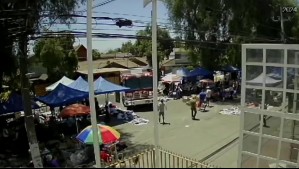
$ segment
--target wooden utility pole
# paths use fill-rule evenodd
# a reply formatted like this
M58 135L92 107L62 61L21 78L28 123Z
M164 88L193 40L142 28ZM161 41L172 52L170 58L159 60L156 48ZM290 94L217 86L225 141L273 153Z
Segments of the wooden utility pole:
M27 133L28 140L33 163L35 168L42 168L43 166L38 143L36 133L34 121L34 117L32 113L32 101L31 101L29 80L27 76L28 71L27 66L28 50L27 45L28 47L28 26L29 18L28 14L27 14L24 19L25 19L25 31L22 35L19 40L19 49L20 67L21 83L21 87L23 102L25 118L25 125ZM26 2L26 10L28 7L28 0Z
M292 19L289 17L286 19L284 19L283 12L283 7L280 6L280 17L279 15L278 19L275 19L273 16L272 20L275 22L280 22L281 24L280 23L281 27L281 39L282 43L286 43L286 39L285 35L284 24L285 21L289 21Z

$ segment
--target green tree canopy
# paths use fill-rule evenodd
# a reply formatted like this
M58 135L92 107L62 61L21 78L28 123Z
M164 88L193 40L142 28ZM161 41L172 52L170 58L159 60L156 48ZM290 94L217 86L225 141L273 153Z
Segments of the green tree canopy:
M95 49L92 49L92 55L94 60L100 59L101 58L101 54L99 50Z
M0 67L0 89L5 79L14 79L18 73L18 63L16 55L16 51L19 51L19 47L15 45L18 40L20 36L27 36L43 28L40 23L42 19L45 19L44 15L47 14L46 20L50 23L53 21L59 21L63 23L69 23L74 21L71 16L71 15L76 8L85 2L85 0L64 0L60 1L54 0L16 0L12 1L0 1L1 14L0 15L0 35L1 39L0 44L0 54L1 58ZM28 18L27 27L27 31L25 31L25 18Z
M158 42L157 46L158 54L158 61L160 61L165 58L168 58L174 47L174 43L171 39L169 32L165 29L159 28L159 26L157 30ZM146 56L148 61L149 65L152 65L151 61L152 53L152 45L151 40L143 39L137 39L137 40L135 43L135 50L133 54L137 55L138 56ZM137 32L137 35L140 36L146 36L151 37L152 31L151 33L151 28L152 27L148 26L144 29L146 30L141 30Z
M130 41L123 43L120 49L121 51L121 52L134 54L135 52L135 48L134 44Z
M279 6L295 6L295 1L291 0L248 0L244 1L236 0L210 1L204 0L165 0L165 3L169 11L169 17L178 33L183 35L183 39L190 40L185 46L197 54L192 57L198 57L199 62L205 67L209 69L216 69L226 64L231 64L240 66L241 62L241 48L240 44L243 43L255 42L262 43L281 43L280 26L280 22L274 22L272 19L273 16L279 16ZM284 14L284 17L292 16L294 18L289 22L285 22L285 33L287 37L298 37L298 14ZM289 43L297 43L289 38Z
M47 72L49 77L49 79L54 81L60 78L65 75L71 77L73 76L78 67L78 62L76 54L73 47L74 40L74 36L72 35L68 35L70 36L45 39L41 39L36 43L34 47L35 57L39 58L40 61L45 68L47 68Z

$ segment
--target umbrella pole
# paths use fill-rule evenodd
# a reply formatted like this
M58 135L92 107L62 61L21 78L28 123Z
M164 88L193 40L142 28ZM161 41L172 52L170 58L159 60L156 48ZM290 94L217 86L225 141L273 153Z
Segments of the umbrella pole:
M115 153L116 161L120 160L118 158L118 154L117 150L116 143L114 143Z
M76 122L76 126L77 134L79 133L78 123L77 118L75 115Z

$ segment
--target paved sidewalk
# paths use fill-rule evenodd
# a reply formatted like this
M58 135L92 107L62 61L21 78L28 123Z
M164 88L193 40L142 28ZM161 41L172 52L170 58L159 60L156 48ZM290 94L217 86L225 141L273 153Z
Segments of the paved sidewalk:
M190 108L180 100L175 100L167 103L168 110L165 112L166 122L172 123L169 125L159 125L160 140L160 145L164 148L182 155L200 160L207 156L236 138L239 134L239 116L222 115L218 113L221 109L233 107L230 105L220 105L212 104L214 108L208 108L209 112L198 112L197 118L201 119L198 121L191 120L191 115ZM150 120L149 124L140 126L136 126L128 123L114 127L127 135L125 139L137 146L140 145L153 145L154 143L153 137L154 135L153 119L152 112L138 112L139 115L144 118ZM226 155L227 159L234 162L229 162L226 160L219 160L212 163L221 167L237 167L229 163L237 162L234 151L228 151Z

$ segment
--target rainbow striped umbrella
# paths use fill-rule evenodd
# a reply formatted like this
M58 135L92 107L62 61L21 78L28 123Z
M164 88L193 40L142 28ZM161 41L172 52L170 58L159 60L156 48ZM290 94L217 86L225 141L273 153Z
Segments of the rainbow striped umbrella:
M99 143L102 144L109 144L114 143L119 140L120 137L120 133L118 132L113 128L109 126L98 124L99 138ZM85 144L93 144L93 137L92 126L90 125L84 129L77 135L76 139Z

